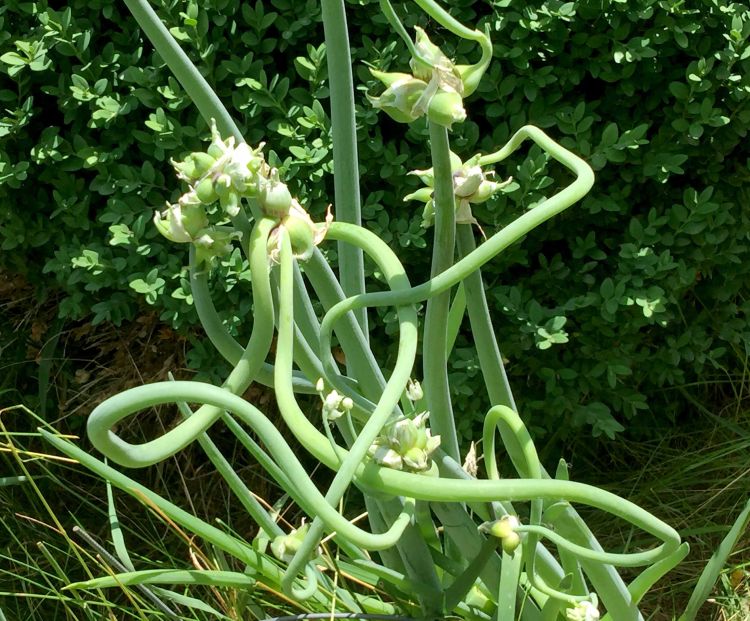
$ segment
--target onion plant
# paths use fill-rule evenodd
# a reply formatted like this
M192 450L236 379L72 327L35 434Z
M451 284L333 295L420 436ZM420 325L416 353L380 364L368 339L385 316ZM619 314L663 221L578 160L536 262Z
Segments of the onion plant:
M372 71L383 91L367 95L371 104L401 124L426 118L432 167L416 172L425 186L406 198L424 203L424 225L433 227L432 270L428 281L415 285L390 246L361 225L352 74L343 0L321 0L329 72L335 194L327 217L316 223L264 156L263 145L247 145L228 112L144 0L124 0L138 22L213 129L209 146L173 164L186 189L179 201L154 214L155 227L172 242L190 244L190 279L195 306L209 340L233 368L221 386L193 381L168 381L132 388L106 400L89 415L87 428L90 441L111 462L125 469L155 465L197 441L258 527L258 536L250 543L187 512L66 440L42 430L48 441L122 490L143 500L175 523L237 561L235 570L132 570L70 586L76 588L145 584L206 584L248 589L260 583L297 601L336 602L337 611L360 615L544 621L560 619L629 621L642 618L638 603L651 586L688 553L676 530L628 500L595 487L569 480L565 461L552 474L543 467L514 400L486 304L481 268L532 230L582 199L595 181L589 165L534 126L522 127L493 153L460 155L450 151L450 129L467 118L462 100L476 90L494 50L488 33L460 23L432 0L415 0L432 25L476 44L476 64L456 65L421 29L408 33L388 0L378 6L412 55L410 65L397 72ZM488 237L476 225L471 206L487 200L506 185L494 167L531 142L571 172L571 183ZM490 403L482 431L483 475L478 474L474 452L462 464L446 364L459 326L467 314ZM216 423L224 424L308 517L287 531L256 498L205 432ZM211 263L239 244L251 269L252 316L243 318L252 328L248 343L239 343L221 320L210 296ZM651 546L633 551L604 551L574 506L588 505L634 525L653 539ZM328 489L321 491L277 427L243 396L253 382L272 388L284 423L311 457L335 473ZM159 404L176 404L185 420L158 438L131 445L115 433L118 422ZM391 307L398 316L398 353L391 368L382 368L370 350L368 308ZM320 549L323 538L332 538L338 548L337 568L365 584L380 585L396 605L338 586ZM361 490L368 513L367 525L352 521L342 509L342 498L353 486ZM382 283L367 291L363 255L375 264ZM338 277L319 249L337 243ZM505 453L517 473L501 476L496 454ZM319 408L304 410L297 395L319 395ZM637 567L641 572L627 584L617 571ZM334 337L345 354L345 365L332 355ZM426 309L420 324L417 305Z

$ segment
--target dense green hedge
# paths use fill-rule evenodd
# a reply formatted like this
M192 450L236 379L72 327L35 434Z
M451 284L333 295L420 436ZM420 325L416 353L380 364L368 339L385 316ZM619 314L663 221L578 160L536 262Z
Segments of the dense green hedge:
M609 436L627 426L678 414L683 405L676 387L717 377L726 381L749 353L748 303L750 222L746 137L750 119L750 9L724 0L685 3L666 0L483 2L463 0L450 3L457 18L490 24L496 57L479 91L466 103L470 120L453 131L453 149L463 156L496 149L521 125L532 122L587 159L598 173L591 196L508 251L484 270L496 326L517 398L538 433L555 430L563 438L580 427ZM199 147L208 130L119 1L69 0L63 11L47 8L48 2L7 0L0 11L0 265L23 273L43 290L62 289L61 316L119 323L150 304L179 329L195 321L180 250L159 237L150 223L152 212L181 191L167 160ZM236 116L250 143L263 141L312 212L322 213L332 194L325 55L317 1L159 0L157 10ZM405 51L378 14L376 0L349 1L358 95L364 214L370 227L399 249L416 282L426 277L428 232L420 228L420 209L401 200L419 183L407 170L426 166L425 127L397 125L368 107L364 87L376 88L363 62L394 70L405 68ZM487 235L570 179L534 148L498 170L499 177L514 176L515 189L474 210ZM452 367L457 411L483 411L472 344L459 340ZM218 268L217 297L245 314L251 307L241 283L248 275L238 252ZM474 61L478 52L470 47L431 30L430 34L449 54ZM408 25L430 26L412 5L398 8ZM463 433L468 436L474 415L465 415Z

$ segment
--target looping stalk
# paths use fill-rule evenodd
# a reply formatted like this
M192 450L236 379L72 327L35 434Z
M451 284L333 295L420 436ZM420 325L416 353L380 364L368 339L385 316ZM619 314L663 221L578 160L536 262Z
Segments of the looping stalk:
M234 368L221 387L198 382L170 381L132 388L101 403L86 424L93 446L117 464L134 469L158 463L198 440L232 490L269 537L284 532L256 500L205 433L219 418L313 520L284 571L240 539L199 520L59 437L42 432L51 443L130 494L144 498L180 524L239 559L297 600L314 598L319 605L330 584L314 563L322 536L328 531L351 557L350 568L364 570L418 600L425 617L443 616L455 610L466 617L479 618L465 598L473 590L496 607L495 614L514 617L519 586L541 602L528 618L547 618L545 598L574 603L589 598L583 575L592 580L614 621L637 619L632 601L685 552L677 532L642 508L614 494L581 483L548 479L529 433L514 407L481 290L480 268L533 229L580 200L594 184L590 166L534 126L523 127L498 151L478 159L479 166L499 163L530 139L576 175L572 184L519 217L475 248L470 229L459 229L459 259L454 261L456 223L454 189L447 130L430 122L434 176L435 242L431 278L413 287L399 258L382 239L359 225L359 189L351 75L343 0L322 0L330 66L336 202L341 218L327 229L327 239L338 242L342 276L340 285L317 249L304 271L327 309L319 323L293 255L289 235L279 218L264 217L252 200L253 226L241 209L231 222L241 234L250 266L253 303L252 333L245 348L224 327L211 298L206 273L199 272L192 252L190 275L196 309L210 341ZM457 438L447 379L447 359L465 307L469 310L474 336L484 335L486 343L478 346L483 369L493 405L484 419L483 442L487 478L479 480L459 470ZM369 449L391 422L419 411L403 394L414 370L419 332L416 303L427 301L423 354L424 385L435 431L442 436L442 451L424 427L427 415L419 413L406 435L424 433L407 447L439 456L443 474L459 471L462 477L439 476L437 463L410 461L421 474L400 470L403 463L369 458ZM144 0L124 0L205 117L215 118L222 132L242 136L226 110ZM577 502L611 513L660 541L651 549L630 553L605 552L570 506ZM241 396L254 381L273 386L283 421L311 456L336 473L328 490L322 494L274 424ZM133 414L160 404L177 404L186 420L156 439L140 444L129 444L113 431L117 424ZM368 345L367 308L391 306L398 316L398 351L390 375L377 365ZM348 446L340 446L326 412L322 432L300 406L294 392L321 392L315 385L318 373L324 383L350 399L338 430ZM495 541L484 539L468 506L485 513L514 512L509 502L531 502L528 524L512 523L512 546L504 539L502 557L497 554ZM479 42L483 58L470 69L483 72L493 52L488 35L460 24L433 0L416 0L417 5L454 35ZM380 513L370 513L379 533L356 526L337 507L352 485L360 486ZM365 293L362 255L372 258L388 287L376 293ZM520 478L500 478L495 450L498 429ZM628 591L611 566L634 567L652 565ZM416 58L417 51L388 0L379 0L384 13ZM346 374L339 370L331 352L335 332L347 357ZM473 563L465 564L454 553L462 541L480 553ZM563 567L575 573L572 589L555 590L564 575ZM457 285L462 293L452 314L449 307L450 290ZM384 550L382 565L366 558L365 550ZM562 568L540 541L544 540L557 546ZM273 230L276 267L270 265L268 241ZM267 362L276 326L277 339L273 365ZM495 529L495 536L507 539L509 533ZM192 413L189 403L201 405Z

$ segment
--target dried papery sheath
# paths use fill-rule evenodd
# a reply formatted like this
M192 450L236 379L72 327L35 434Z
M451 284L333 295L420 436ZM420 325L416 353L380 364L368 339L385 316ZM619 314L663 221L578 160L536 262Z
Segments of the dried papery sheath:
M476 448L476 443L472 441L469 449L462 465L462 469L468 474L476 478L478 469L478 462Z
M406 393L409 400L413 402L419 401L424 397L424 393L422 388L419 382L415 380L410 379L407 385Z
M344 397L339 394L335 389L323 398L323 408L322 408L324 416L329 420L335 420L339 418L344 414L346 410L343 406Z
M239 233L226 230L216 227L210 227L194 242L196 250L196 262L200 264L215 258L225 256L231 253L233 248L232 241L239 237Z
M415 47L421 58L413 58L410 62L414 76L427 82L436 78L440 88L457 92L460 96L463 92L463 84L460 74L451 60L441 51L439 47L433 44L424 30L419 27L415 27L416 34Z
M408 74L388 74L374 70L370 72L388 86L379 97L368 96L371 105L389 115L393 120L403 123L409 123L422 116L423 111L419 110L418 105L427 87L427 83Z
M455 153L450 152L451 164L456 213L456 223L461 224L478 224L472 213L471 205L484 203L496 193L506 187L512 182L512 177L503 182L495 182L489 178L495 175L493 170L485 171L478 165L480 155L475 155L464 163ZM427 185L404 197L404 201L415 200L425 203L422 218L422 225L425 229L432 225L434 218L434 206L432 201L434 181L434 171L431 169L411 171L409 174L417 175Z

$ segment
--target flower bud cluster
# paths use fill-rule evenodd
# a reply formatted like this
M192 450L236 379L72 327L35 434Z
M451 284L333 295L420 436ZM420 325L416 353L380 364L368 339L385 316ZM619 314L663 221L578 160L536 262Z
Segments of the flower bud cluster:
M189 184L189 190L174 204L167 203L165 211L155 213L154 222L160 233L173 242L195 244L199 261L231 252L231 239L236 235L209 222L209 213L214 213L208 207L218 201L220 206L219 224L239 215L241 198L256 199L264 215L280 220L275 240L268 252L278 252L278 230L281 226L290 236L295 256L309 259L316 244L320 243L328 228L315 225L297 200L293 198L287 186L280 180L278 170L269 166L265 161L262 151L263 143L255 150L245 143L235 144L234 136L222 140L213 119L211 125L212 140L206 151L191 153L181 162L172 161L178 177Z
M423 29L417 27L415 47L418 57L413 58L411 62L412 73L387 73L370 69L373 76L384 84L386 90L378 97L368 97L373 106L382 110L397 122L409 123L425 115L432 122L450 128L454 122L462 122L466 117L463 101L465 88L461 71L429 39Z
M382 433L375 440L368 450L368 454L378 464L398 470L405 470L415 472L424 472L430 469L432 453L440 446L440 436L432 436L430 430L426 428L426 423L429 416L429 412L422 412L412 419L403 418L385 427Z
M180 179L191 185L188 194L195 194L202 204L209 205L218 200L224 212L231 218L239 213L240 196L256 194L256 186L264 176L268 175L270 170L261 151L263 144L253 150L245 143L236 144L233 135L223 141L213 120L211 126L212 140L206 152L194 152L181 162L172 162Z
M518 517L511 515L506 515L501 518L492 522L486 522L480 526L480 530L500 539L503 550L508 554L512 554L521 543L521 539L519 534L515 530L520 524Z
M301 546L304 539L309 529L309 525L303 521L299 528L286 535L280 535L274 538L270 545L271 550L276 558L284 562L289 563ZM314 554L319 555L321 549L317 549Z
M418 381L410 379L407 384L406 391L407 396L409 400L413 403L419 401L424 397L424 393L420 383Z
M476 224L471 209L471 204L480 204L485 202L496 193L506 187L512 182L512 177L502 182L493 181L494 171L483 171L479 164L480 154L475 155L464 163L455 153L451 152L451 167L453 183L453 189L456 205L456 222L460 224ZM434 184L434 172L431 168L424 170L415 170L408 173L419 176L425 186L404 197L404 201L417 200L425 203L422 219L422 226L427 229L434 222L434 204L433 200Z
M324 417L328 420L335 420L347 413L351 412L354 406L353 400L349 397L342 396L335 389L324 395L325 385L322 378L316 383L316 388L323 403L322 410Z
M569 621L597 621L600 619L600 615L597 604L585 600L577 603L573 608L569 608L566 612L566 616Z

